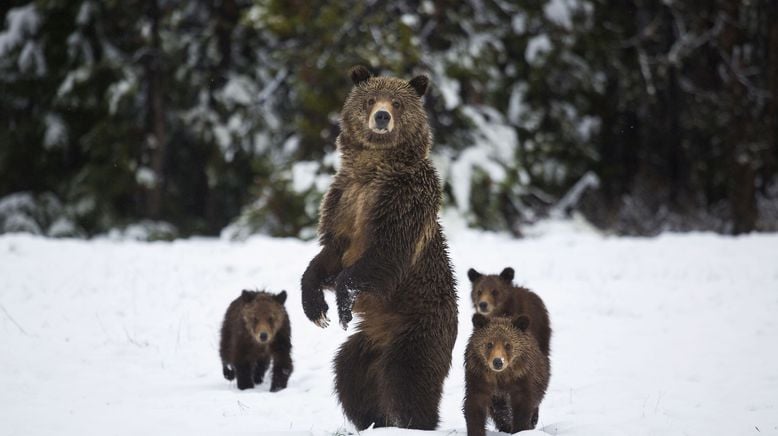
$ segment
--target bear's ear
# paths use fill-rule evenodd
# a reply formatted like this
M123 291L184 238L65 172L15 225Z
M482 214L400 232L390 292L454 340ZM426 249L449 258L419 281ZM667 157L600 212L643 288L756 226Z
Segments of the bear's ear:
M285 290L282 290L282 291L274 296L274 297L276 300L278 302L283 305L285 303L287 296L287 294Z
M480 314L477 313L473 315L472 320L473 326L476 330L484 327L488 325L490 321L490 319Z
M351 68L349 74L352 81L354 85L358 85L368 80L372 75L367 68L361 65L356 65Z
M426 93L429 84L429 80L427 76L423 75L420 75L415 77L409 81L409 85L413 88L418 96L421 97Z
M500 274L500 278L504 280L504 281L511 282L513 281L515 272L514 271L511 267L506 267Z
M522 314L515 318L514 319L512 323L515 327L522 331L527 331L525 330L529 327L530 321L530 320L528 316Z
M471 267L468 271L468 277L472 283L473 282L476 281L476 280L482 276L483 275Z
M249 302L253 300L255 296L254 292L247 290L243 290L241 295L241 299L246 302Z

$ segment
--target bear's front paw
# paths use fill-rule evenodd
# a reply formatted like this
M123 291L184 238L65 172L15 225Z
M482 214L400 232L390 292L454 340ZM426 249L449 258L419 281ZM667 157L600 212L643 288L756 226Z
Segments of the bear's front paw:
M313 323L322 328L326 328L329 324L329 319L326 315L328 310L328 306L325 300L323 292L321 289L312 289L303 287L302 298L303 309L305 314Z
M347 279L338 280L336 287L336 297L338 308L338 313L341 326L346 331L349 322L352 320L352 310L355 299L359 291L356 288L351 280Z

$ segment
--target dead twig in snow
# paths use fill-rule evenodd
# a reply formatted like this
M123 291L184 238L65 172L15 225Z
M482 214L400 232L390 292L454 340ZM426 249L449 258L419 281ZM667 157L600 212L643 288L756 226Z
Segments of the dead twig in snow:
M19 329L21 333L28 337L32 335L27 333L23 327L15 320L5 308L2 304L0 304L0 308L8 319Z

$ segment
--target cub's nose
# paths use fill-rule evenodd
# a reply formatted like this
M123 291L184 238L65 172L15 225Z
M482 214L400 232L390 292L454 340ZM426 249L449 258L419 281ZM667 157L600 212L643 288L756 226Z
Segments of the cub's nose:
M480 311L482 312L486 312L488 308L488 303L486 302L480 302L478 305Z
M500 358L495 358L492 363L494 368L494 369L498 370L502 369L503 365L503 360Z
M386 128L388 124L391 119L391 114L387 111L381 110L376 112L374 116L375 123L377 128L382 129Z
M268 338L269 335L265 332L261 332L259 336L260 342L267 342Z

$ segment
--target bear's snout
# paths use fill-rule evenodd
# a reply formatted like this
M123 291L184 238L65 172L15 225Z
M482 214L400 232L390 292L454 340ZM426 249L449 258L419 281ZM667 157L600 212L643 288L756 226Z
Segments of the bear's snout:
M387 111L381 110L376 112L374 116L376 128L381 129L386 129L388 125L391 120L391 114Z
M259 335L259 340L261 343L265 343L266 342L269 340L269 334L266 332L261 332Z
M478 303L478 308L480 312L485 314L489 312L489 306L488 302L482 301Z
M504 361L503 359L498 357L493 359L492 364L493 369L497 371L501 371L502 370L504 365Z
M375 133L384 134L392 132L395 126L395 122L393 115L391 101L385 100L380 100L374 104L370 111L370 114L368 120L368 128Z

